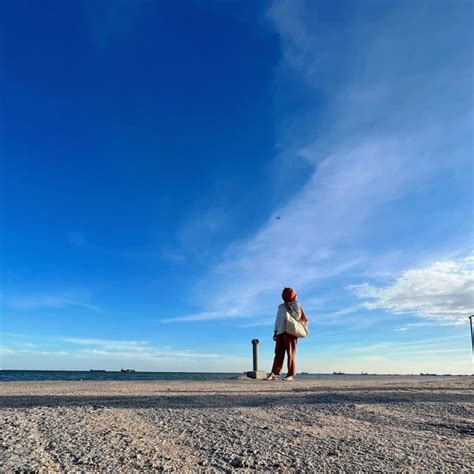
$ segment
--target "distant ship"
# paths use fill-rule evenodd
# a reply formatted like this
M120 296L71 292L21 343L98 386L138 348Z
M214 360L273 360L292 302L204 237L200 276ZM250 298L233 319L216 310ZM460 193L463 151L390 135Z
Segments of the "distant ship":
M345 373L343 372L333 372L333 375L345 375Z
M135 369L127 368L123 368L122 367L121 372L130 373L136 372L135 371Z
M90 369L90 372L106 372L106 370L104 369Z

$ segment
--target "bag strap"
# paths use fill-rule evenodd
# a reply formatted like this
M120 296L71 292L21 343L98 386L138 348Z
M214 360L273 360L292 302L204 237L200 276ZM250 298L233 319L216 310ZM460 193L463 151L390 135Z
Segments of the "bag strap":
M301 308L301 319L300 317L301 322L306 323L310 322L304 311L302 306L300 304ZM286 307L287 313L290 313L288 306Z

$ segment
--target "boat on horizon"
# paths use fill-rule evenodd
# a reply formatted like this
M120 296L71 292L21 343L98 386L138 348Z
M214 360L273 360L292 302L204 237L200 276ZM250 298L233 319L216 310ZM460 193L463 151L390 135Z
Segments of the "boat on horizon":
M134 373L135 371L135 369L127 368L121 368L121 372L126 373Z
M90 369L90 372L106 372L106 370L104 369Z

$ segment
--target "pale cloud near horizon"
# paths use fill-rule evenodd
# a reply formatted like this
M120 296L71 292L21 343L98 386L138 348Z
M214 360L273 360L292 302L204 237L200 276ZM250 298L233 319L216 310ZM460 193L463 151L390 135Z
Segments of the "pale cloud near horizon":
M370 310L380 309L399 314L411 314L436 320L458 324L463 324L468 316L474 312L474 257L470 256L456 261L445 261L435 262L428 267L411 269L404 272L391 284L384 287L377 287L366 283L350 286L351 291L358 297L364 300L363 306Z
M195 350L178 349L168 346L156 346L148 341L64 337L62 338L48 338L48 348L40 349L11 346L0 346L4 368L15 369L25 368L57 370L62 369L61 362L67 357L69 370L88 370L92 367L115 371L123 367L130 366L140 371L160 370L173 371L200 371L204 362L208 371L239 372L251 366L246 350L244 355L241 348L233 353L196 352ZM357 372L365 368L364 361L371 361L379 358L386 360L383 366L371 366L370 371L381 373L400 371L410 373L422 371L449 371L469 370L465 355L471 353L468 337L461 335L412 340L401 342L383 340L373 344L363 344L361 340L358 345L346 344L343 352L336 354L332 351L328 360L325 350L316 353L317 357L309 356L311 349L307 346L302 346L301 370L313 372L325 372L342 369ZM267 350L262 353L262 366L271 365L271 351ZM423 358L415 363L411 360L407 366L403 360L407 357L419 356ZM399 362L393 366L394 355ZM454 347L452 341L459 341ZM68 347L68 343L78 347Z
M118 370L122 367L131 365L138 370L155 370L178 371L202 370L202 364L211 369L226 372L234 370L239 372L248 365L248 358L244 358L237 354L225 354L214 352L201 352L193 350L174 348L166 345L158 347L147 341L66 337L60 338L52 337L48 339L47 349L40 349L13 344L0 346L0 351L4 367L21 369L23 361L28 361L28 368L34 368L36 362L39 367L54 370L61 368L62 361L67 357L69 369L74 370L88 370L92 367L110 370ZM34 357L33 365L30 357Z

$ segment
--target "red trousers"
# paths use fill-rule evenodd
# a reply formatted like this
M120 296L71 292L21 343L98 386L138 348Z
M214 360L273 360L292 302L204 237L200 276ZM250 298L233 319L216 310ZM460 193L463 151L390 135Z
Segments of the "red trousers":
M298 338L285 332L284 333L277 335L275 350L275 355L272 369L272 373L276 375L280 374L283 367L285 352L287 353L287 359L288 371L287 376L294 376L296 373L296 347Z

